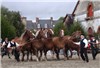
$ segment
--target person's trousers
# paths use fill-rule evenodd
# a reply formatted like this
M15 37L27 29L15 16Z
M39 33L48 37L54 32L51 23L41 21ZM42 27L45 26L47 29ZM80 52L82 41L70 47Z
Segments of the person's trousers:
M83 61L89 62L88 56L87 53L87 49L86 48L82 48L80 51L80 54Z
M92 46L91 51L92 49L92 55L93 59L97 59L95 58L98 52L98 49L97 48L93 48Z

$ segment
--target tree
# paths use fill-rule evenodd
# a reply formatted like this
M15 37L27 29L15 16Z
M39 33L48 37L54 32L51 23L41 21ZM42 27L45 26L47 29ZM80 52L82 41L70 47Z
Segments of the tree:
M66 28L62 22L59 22L55 25L54 30L55 36L59 36L59 33L61 29L63 29L65 33L65 36L67 34L66 31L67 33Z
M67 35L71 35L73 32L77 31L81 31L83 35L84 33L85 37L87 34L84 28L79 21L74 21L73 25L72 23L70 27L69 26L69 31L67 28Z
M6 20L7 19L3 16L2 15L1 22L1 35L2 39L6 38L6 37L10 39L11 39L16 36L15 27L11 25L10 26L10 22Z
M65 33L65 35L72 35L73 32L77 31L81 31L82 33L82 34L86 35L87 34L84 28L80 23L81 22L76 21L78 22L74 21L73 25L72 23L68 30L67 25L66 27L63 23L63 18L61 18L63 17L59 18L59 23L56 24L54 28L55 36L58 36L59 34L60 29L63 29Z
M24 26L21 22L21 17L19 12L11 11L8 10L8 8L6 8L3 6L1 6L1 36L4 40L5 37L11 38L10 39L16 36L20 36L22 33L24 29Z
M11 20L11 24L16 28L16 35L19 36L21 35L24 30L24 26L21 21L21 17L19 12L13 12L12 10L12 16L10 20Z

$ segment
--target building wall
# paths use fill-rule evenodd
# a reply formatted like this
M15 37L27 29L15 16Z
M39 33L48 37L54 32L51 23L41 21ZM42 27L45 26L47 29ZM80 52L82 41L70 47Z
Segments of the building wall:
M100 27L100 10L97 11L94 11L94 16L93 20L86 21L85 19L87 16L87 14L83 14L81 15L75 16L75 20L76 20L80 21L87 31L89 27L92 27L92 30L93 28L96 33L99 25Z

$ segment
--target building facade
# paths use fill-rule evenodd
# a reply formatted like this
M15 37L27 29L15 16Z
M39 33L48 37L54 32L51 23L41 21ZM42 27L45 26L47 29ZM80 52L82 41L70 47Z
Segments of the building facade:
M76 5L74 10L72 14L75 15L74 19L81 22L81 23L84 27L87 32L88 30L88 33L92 34L93 32L97 32L97 31L100 26L100 1L86 0L88 1L80 0L79 0Z
M58 20L53 20L53 17L52 17L49 19L38 19L40 18L36 17L36 22L32 22L32 20L27 20L26 17L22 17L22 22L25 26L25 29L34 30L36 30L40 28L50 28L48 29L52 28L51 29L55 27L55 26L58 22Z

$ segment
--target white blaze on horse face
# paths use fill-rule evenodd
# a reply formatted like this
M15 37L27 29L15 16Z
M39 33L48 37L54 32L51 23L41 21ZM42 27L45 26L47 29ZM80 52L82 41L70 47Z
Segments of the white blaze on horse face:
M32 33L33 36L36 36L34 35L36 34Z
M64 30L61 30L61 37L64 36Z
M37 37L40 31L41 30L38 30L35 35L35 37Z
M54 33L52 29L51 28L50 30L52 33L53 35Z
M47 32L44 33L46 38L47 38Z

